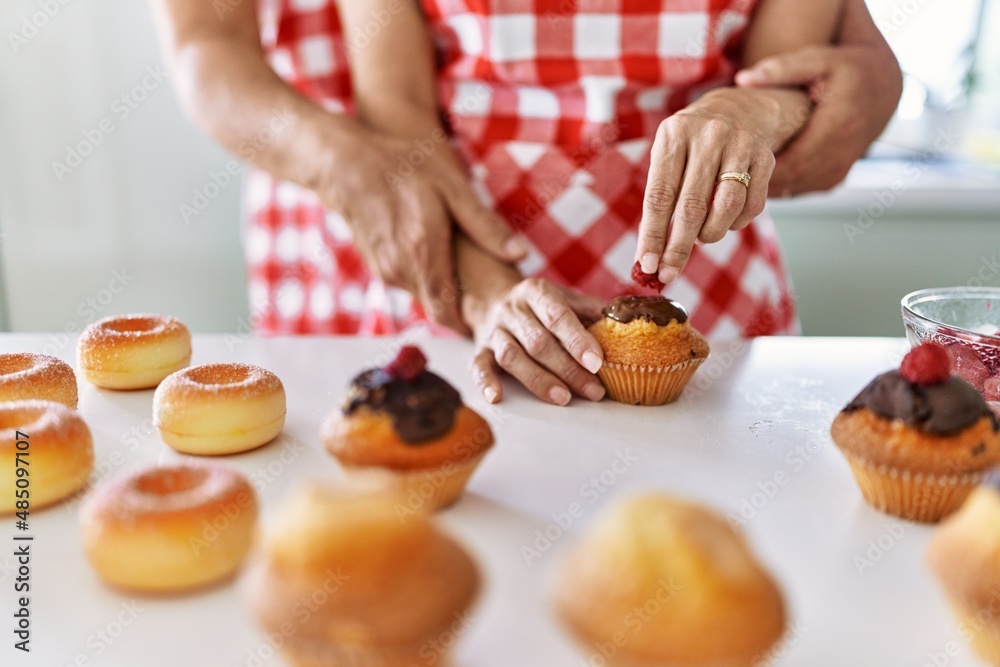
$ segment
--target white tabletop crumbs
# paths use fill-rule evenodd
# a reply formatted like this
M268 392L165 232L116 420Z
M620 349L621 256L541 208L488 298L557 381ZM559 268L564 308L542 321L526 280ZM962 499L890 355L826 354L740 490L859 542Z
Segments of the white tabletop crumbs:
M650 408L576 399L565 409L541 403L511 381L505 381L505 401L490 407L475 392L466 368L471 343L420 335L406 337L426 351L430 369L455 384L468 404L489 419L497 439L460 502L438 515L442 525L475 555L485 582L477 606L440 640L455 646L454 667L570 667L605 664L597 646L582 650L559 623L551 605L553 576L568 548L607 503L637 492L659 491L702 502L740 524L752 547L780 583L789 609L789 629L770 666L971 666L977 663L926 564L925 547L932 528L884 516L864 504L845 461L829 439L829 425L837 411L878 373L897 365L906 346L902 339L766 338L749 341L713 341L711 354L677 404ZM52 667L260 667L286 664L249 616L237 580L193 595L158 597L126 594L103 586L84 560L77 520L79 498L31 514L31 653L15 651L11 620L15 603L14 516L0 517L0 602L5 631L0 664ZM192 364L229 361L254 363L279 375L287 392L288 416L282 435L256 451L220 458L249 477L261 499L264 523L287 493L307 480L341 480L337 465L320 446L320 422L340 401L351 377L362 369L390 360L399 340L343 337L250 338L196 334ZM162 443L151 424L152 391L117 392L99 389L80 377L80 411L95 436L95 482L127 471L185 458ZM2 334L0 352L51 350L50 335ZM58 356L75 365L73 345L66 345Z

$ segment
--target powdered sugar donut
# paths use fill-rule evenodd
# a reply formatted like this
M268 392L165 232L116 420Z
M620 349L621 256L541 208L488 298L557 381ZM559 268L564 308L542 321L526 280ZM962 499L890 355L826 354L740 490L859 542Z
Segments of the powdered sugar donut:
M205 455L237 453L255 448L268 442L278 435L283 427L286 410L286 399L283 385L276 375L258 366L240 363L216 363L190 367L172 374L161 383L154 394L153 420L164 442L180 452Z
M170 374L188 365L191 355L191 336L185 325L174 317L151 314L132 314L105 318L87 327L81 335L78 344L78 368L89 381L98 386L111 389L140 389L153 387Z
M116 586L145 591L170 591L200 587L226 578L238 568L251 544L258 512L257 500L247 479L239 473L221 465L185 464L145 470L113 480L97 488L86 501L81 511L82 537L87 558L102 579Z
M54 401L76 409L78 402L78 391L75 373L69 365L60 359L49 355L30 353L0 353L0 402L33 399Z
M92 470L94 458L92 437L89 429L78 412L60 403L50 401L31 400L0 403L0 489L5 490L0 499L0 513L9 513L29 507L33 510L56 502L73 494L85 485Z

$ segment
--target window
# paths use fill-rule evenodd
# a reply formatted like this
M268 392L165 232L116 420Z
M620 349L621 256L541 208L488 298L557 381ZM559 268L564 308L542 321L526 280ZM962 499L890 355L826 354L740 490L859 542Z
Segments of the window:
M905 76L904 91L896 117L883 138L883 145L876 152L894 154L894 148L905 152L933 152L932 145L941 128L958 124L965 130L977 133L995 117L1000 90L1000 76L995 65L1000 59L1000 0L866 0L872 16L898 57Z

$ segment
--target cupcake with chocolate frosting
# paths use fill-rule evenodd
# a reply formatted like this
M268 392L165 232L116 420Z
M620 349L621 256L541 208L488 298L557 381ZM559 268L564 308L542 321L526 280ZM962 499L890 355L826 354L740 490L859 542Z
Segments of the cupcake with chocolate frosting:
M603 317L588 328L604 350L604 363L598 373L611 399L622 403L648 405L662 405L676 400L709 352L708 344L701 334L689 324L687 311L679 304L662 296L623 296L613 300L602 309Z
M418 347L404 346L393 361L383 368L373 368L360 373L352 381L342 405L324 422L321 435L324 445L347 472L374 469L388 470L399 484L407 499L402 511L444 507L454 502L463 491L469 479L495 440L489 425L480 415L464 405L458 392L444 379L426 369L426 359Z
M907 353L900 368L878 375L836 416L831 428L831 436L848 461L866 502L880 510L909 520L935 522L958 509L986 471L1000 462L1000 424L976 389L951 372L951 359L944 348L934 343L924 343Z

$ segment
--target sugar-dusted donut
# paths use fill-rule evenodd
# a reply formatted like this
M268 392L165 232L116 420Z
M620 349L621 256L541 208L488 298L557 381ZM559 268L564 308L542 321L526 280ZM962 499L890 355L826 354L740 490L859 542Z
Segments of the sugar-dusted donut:
M92 471L94 458L92 437L89 429L78 412L62 404L52 401L30 400L0 403L0 489L5 490L0 499L0 513L9 513L26 509L35 510L68 497L85 485Z
M75 373L69 365L60 359L49 355L23 352L0 354L0 402L33 399L54 401L76 409L78 402L78 391Z
M118 587L147 591L173 591L200 587L226 578L235 572L251 545L258 512L257 500L249 483L243 475L224 466L186 463L179 465L149 469L118 478L99 487L87 498L81 512L82 532L85 553L90 563L102 579Z
M189 364L191 356L191 336L186 326L174 317L146 313L108 317L87 327L81 335L77 350L79 370L89 381L98 386L111 389L141 389L154 387L167 376Z
M195 366L176 372L162 382L154 394L153 419L163 441L178 451L192 454L209 455L237 453L261 446L276 437L283 427L286 411L286 399L283 386L279 378L269 371L253 365L238 363L217 363Z

